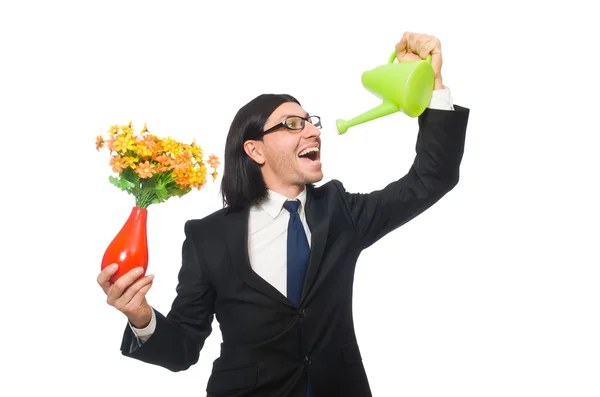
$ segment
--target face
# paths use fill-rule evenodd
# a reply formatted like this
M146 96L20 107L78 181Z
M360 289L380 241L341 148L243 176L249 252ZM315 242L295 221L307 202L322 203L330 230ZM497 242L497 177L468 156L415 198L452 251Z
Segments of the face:
M320 181L323 177L320 158L321 141L319 128L307 121L301 130L291 130L283 126L271 132L265 134L262 141L249 141L244 144L247 154L260 164L267 187L282 194L294 197L308 184ZM281 123L289 116L296 116L307 117L308 113L297 103L289 102L281 105L271 114L264 127L265 131Z

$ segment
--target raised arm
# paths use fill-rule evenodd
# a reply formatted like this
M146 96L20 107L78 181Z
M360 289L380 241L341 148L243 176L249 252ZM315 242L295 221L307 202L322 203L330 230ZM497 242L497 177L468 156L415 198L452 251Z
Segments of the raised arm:
M416 145L416 156L412 165L404 176L388 185L383 189L366 194L360 193L348 193L339 182L335 185L339 187L344 202L358 234L361 247L366 248L388 233L409 221L429 208L458 184L460 166L463 154L469 109L455 105L453 111L433 109L428 109L418 118L419 130Z
M416 154L413 164L405 175L382 189L368 194L355 194L346 192L341 183L337 182L344 203L355 227L362 248L366 248L386 234L399 227L425 211L451 190L458 183L460 166L463 154L469 113L469 108L453 105L449 90L443 85L441 72L442 62L441 42L434 36L405 32L396 49L398 62L411 61L425 58L431 53L435 83L433 96L429 106L418 118L419 129L416 144Z

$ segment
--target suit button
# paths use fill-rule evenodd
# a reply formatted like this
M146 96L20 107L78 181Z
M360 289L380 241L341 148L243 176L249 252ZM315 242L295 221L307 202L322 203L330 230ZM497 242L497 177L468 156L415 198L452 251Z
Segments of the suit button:
M299 314L302 318L306 317L306 309L301 309L299 312Z
M309 357L307 355L304 359L305 364L307 365L311 364L311 361Z

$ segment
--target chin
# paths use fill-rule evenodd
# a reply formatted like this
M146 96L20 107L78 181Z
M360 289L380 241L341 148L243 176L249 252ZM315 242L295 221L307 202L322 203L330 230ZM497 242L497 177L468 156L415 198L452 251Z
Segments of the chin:
M323 174L322 170L317 172L303 173L305 184L308 184L320 182L323 178Z
M323 179L323 172L321 166L321 161L314 161L309 164L300 164L298 171L299 173L306 182L307 183L312 183L317 182Z
M308 178L305 183L306 185L311 184L317 183L321 181L323 179L323 175L319 176L321 177L316 177Z

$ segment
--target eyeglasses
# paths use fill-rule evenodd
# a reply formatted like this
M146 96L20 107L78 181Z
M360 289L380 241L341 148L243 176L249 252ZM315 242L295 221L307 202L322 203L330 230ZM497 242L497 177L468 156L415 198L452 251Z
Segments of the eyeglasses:
M318 128L322 128L319 116L309 116L305 117L297 116L288 116L285 120L263 132L263 136L282 127L292 131L300 131L305 127L305 123L308 122Z

